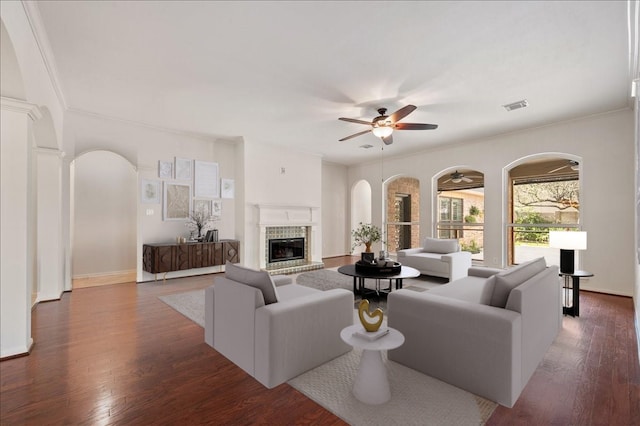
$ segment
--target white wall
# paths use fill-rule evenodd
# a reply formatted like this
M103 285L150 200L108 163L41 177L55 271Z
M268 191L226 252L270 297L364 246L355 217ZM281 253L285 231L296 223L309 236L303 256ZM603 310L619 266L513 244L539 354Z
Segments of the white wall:
M219 166L220 178L235 179L236 157L236 144L230 141L215 139L157 128L76 112L68 112L66 129L73 137L73 144L76 157L88 152L99 150L108 150L125 158L134 166L137 172L137 179L132 190L136 195L136 223L137 227L135 260L138 281L148 281L156 279L155 275L142 271L142 245L146 243L174 243L177 236L188 236L189 232L183 221L164 221L162 213L162 197L158 204L141 204L140 199L140 187L142 178L161 181L158 176L158 160L173 161L175 156L196 160L217 162ZM220 239L232 239L239 238L235 233L236 210L236 199L222 199L222 220L216 223ZM220 267L212 267L183 271L177 271L166 274L166 278L171 278L219 271ZM117 233L117 222L110 222L105 232Z
M281 149L275 146L253 141L244 141L244 184L245 232L242 249L241 263L247 266L259 268L259 229L257 221L257 205L264 204L294 206L321 207L322 201L322 162L320 156ZM322 247L322 230L319 228L313 239L313 252L320 255Z
M635 271L634 235L630 230L634 229L634 159L633 114L631 109L484 139L400 158L385 158L385 178L398 174L418 178L421 182L421 237L433 234L433 206L432 179L435 174L453 164L464 164L485 174L485 263L490 266L503 266L505 257L503 205L504 201L503 168L522 157L543 152L556 152L576 155L582 158L581 181L583 189L581 196L581 218L584 230L588 231L589 249L581 254L582 268L593 272L595 276L583 282L583 288L628 296L632 296ZM380 164L376 163L349 167L349 185L363 178L373 183L379 180ZM381 223L381 192L378 185L372 185L373 223Z
M322 250L322 257L326 257L341 256L349 253L350 248L346 246L344 236L350 233L349 222L349 193L347 183L347 166L326 162L322 162L322 239L323 243Z

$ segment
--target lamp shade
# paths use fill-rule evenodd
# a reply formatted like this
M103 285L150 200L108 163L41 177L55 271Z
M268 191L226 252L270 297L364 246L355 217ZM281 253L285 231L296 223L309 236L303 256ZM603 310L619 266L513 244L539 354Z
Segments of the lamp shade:
M587 233L583 231L549 231L549 246L552 248L556 248L568 250L587 250Z

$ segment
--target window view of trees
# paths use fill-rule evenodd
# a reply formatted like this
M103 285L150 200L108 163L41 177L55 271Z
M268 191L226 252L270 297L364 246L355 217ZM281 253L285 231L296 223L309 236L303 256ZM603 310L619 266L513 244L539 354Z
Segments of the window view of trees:
M523 172L513 180L512 195L512 217L510 246L512 250L509 260L511 264L517 264L543 255L549 264L557 264L558 250L548 248L550 230L579 228L580 207L579 176L577 170L571 171L566 167L558 167L566 171L564 175L554 176L548 172L544 172L544 163L540 163L542 172L534 173L528 176ZM522 167L532 166L524 165Z

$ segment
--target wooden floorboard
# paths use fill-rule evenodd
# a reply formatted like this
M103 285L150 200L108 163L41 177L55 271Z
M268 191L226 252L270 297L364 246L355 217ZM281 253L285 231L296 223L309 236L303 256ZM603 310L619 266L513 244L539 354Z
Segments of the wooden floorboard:
M270 391L203 342L203 329L159 300L158 296L207 287L213 283L214 274L138 284L130 283L79 289L64 294L60 301L41 303L33 310L32 323L35 344L29 356L6 360L0 363L0 425L87 424L155 425L160 424L278 424L340 425L342 421L285 383ZM489 420L488 425L632 425L640 420L640 374L633 317L633 304L630 298L582 292L580 318L564 317L562 330L512 409L499 406ZM356 256L323 259L327 268L355 262Z

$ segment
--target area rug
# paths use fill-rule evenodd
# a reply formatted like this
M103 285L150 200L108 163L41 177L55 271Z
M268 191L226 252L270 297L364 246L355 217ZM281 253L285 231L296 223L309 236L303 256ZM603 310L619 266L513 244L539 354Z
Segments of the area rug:
M383 351L383 357L388 373L392 397L389 402L375 406L367 405L356 400L351 391L361 357L361 350L355 349L348 353L301 375L287 382L293 387L351 425L387 425L391 424L414 425L483 425L489 418L497 406L495 403L425 375L388 359ZM189 319L204 327L204 290L195 290L158 297L165 303ZM354 322L357 321L357 311L354 311Z
M205 315L205 290L203 289L167 295L163 296L159 296L159 299L186 317L204 328L205 323L204 319Z
M493 402L482 398L389 360L383 355L391 390L391 401L380 405L369 405L359 402L353 395L351 389L356 376L361 354L360 350L354 349L348 353L299 376L287 382L293 387L351 425L420 425L441 426L484 425L498 405Z

